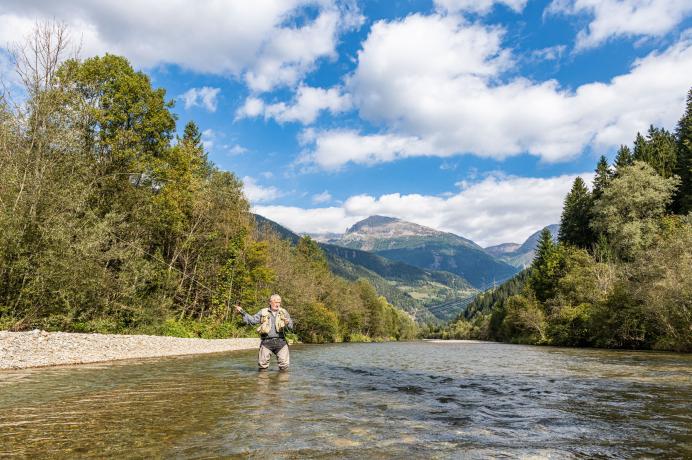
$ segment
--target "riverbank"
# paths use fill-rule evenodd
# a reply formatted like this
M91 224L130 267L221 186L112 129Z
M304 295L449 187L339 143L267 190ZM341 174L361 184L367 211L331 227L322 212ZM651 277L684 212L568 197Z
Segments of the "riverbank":
M15 369L61 365L90 363L128 359L162 357L168 356L213 353L258 348L260 339L254 338L213 339L181 338L164 336L93 334L50 332L35 330L27 332L14 332L0 331L0 369Z

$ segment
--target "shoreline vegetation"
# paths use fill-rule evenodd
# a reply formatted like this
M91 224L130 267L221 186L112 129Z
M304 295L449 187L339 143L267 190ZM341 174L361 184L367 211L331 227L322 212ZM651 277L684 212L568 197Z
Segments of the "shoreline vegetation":
M404 339L416 338L419 330L413 318L381 297L367 280L347 281L330 273L324 252L308 237L293 244L257 226L237 175L217 167L206 157L200 128L190 120L179 133L173 106L162 88L154 88L146 74L134 70L126 58L109 54L85 59L73 58L64 24L40 23L27 43L13 51L16 70L23 87L18 101L5 92L0 95L0 330L34 330L118 334L147 334L214 339L252 335L231 306L239 304L252 313L265 304L272 293L280 294L296 323L296 338L304 343Z
M612 166L603 155L595 168L594 187L590 190L579 176L564 201L557 244L547 228L543 230L532 265L517 276L492 291L479 295L455 321L443 327L432 330L427 337L449 339L475 339L527 344L625 349L649 349L692 353L692 88L687 94L687 105L674 133L651 126L646 135L637 134L632 147L621 146Z
M305 236L294 244L255 222L239 178L208 161L199 127L192 120L178 133L172 100L123 57L108 54L86 59L72 58L65 26L51 22L38 25L27 43L12 54L23 89L18 101L5 91L0 98L0 330L23 331L37 330L111 334L138 334L207 339L245 338L255 332L232 313L234 303L253 313L274 293L280 294L296 323L294 340L309 343L409 340L421 337L587 347L692 351L692 90L675 134L652 126L646 136L637 135L632 149L622 145L612 166L603 156L597 167L593 191L578 177L565 201L558 244L545 231L531 268L494 290L478 297L459 318L446 326L417 324L414 317L386 301L367 280L348 281L330 272L326 255L316 242Z

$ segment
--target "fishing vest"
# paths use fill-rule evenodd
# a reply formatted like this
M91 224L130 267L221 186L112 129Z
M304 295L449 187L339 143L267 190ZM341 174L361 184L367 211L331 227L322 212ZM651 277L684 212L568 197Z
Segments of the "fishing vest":
M271 329L270 308L263 308L260 312L260 324L257 329L257 332L263 335L265 335L269 333ZM276 315L275 322L275 327L278 334L281 334L286 325L286 316L288 313L286 310L280 307Z

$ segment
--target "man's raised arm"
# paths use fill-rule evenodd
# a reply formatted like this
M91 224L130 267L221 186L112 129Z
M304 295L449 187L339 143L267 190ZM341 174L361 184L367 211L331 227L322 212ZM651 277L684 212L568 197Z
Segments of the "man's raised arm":
M242 314L243 316L243 321L247 324L253 324L251 325L259 324L261 316L259 311L254 315L249 314L243 309L239 305L235 305L235 308L237 312Z

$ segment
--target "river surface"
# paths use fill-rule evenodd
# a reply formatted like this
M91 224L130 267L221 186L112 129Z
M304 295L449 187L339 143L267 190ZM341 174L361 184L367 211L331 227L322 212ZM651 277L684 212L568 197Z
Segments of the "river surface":
M60 458L69 457L170 458L439 458L535 457L540 458L647 457L692 458L692 356L683 354L550 348L483 343L454 343L411 342L403 343L293 346L290 372L277 372L275 360L269 372L257 372L254 351L18 371L0 371L0 456Z

